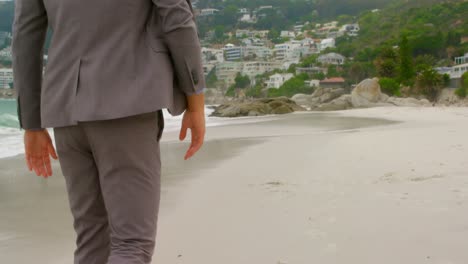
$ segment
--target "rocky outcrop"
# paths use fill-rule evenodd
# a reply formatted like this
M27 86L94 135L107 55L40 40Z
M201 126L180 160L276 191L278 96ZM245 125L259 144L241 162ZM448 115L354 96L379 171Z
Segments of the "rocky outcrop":
M291 99L300 105L312 109L314 109L320 106L320 105L328 103L338 98L346 93L345 88L317 88L313 94L309 95L304 94L300 94L294 95Z
M404 98L390 97L386 102L387 104L396 106L411 107L427 107L432 106L432 103L430 102L426 99L419 99L408 97L409 98Z
M314 108L313 110L318 111L331 111L344 110L352 108L353 106L352 107L351 95L347 94L348 95L343 95L340 97L327 103L322 104Z
M210 105L215 105L224 103L226 100L226 99L223 93L220 89L210 88L205 90L205 104Z
M376 106L376 105L387 101L388 96L383 94L380 87L378 78L371 79L367 79L358 84L353 90L351 94L351 99L353 107L358 108L362 108Z
M278 97L280 98L262 99L251 101L242 102L236 101L223 104L215 108L215 110L212 114L212 116L223 117L256 116L272 114L284 114L291 113L297 111L303 111L307 110L298 105L293 101L288 98L284 97Z
M382 93L378 78L371 79L367 79L363 81L355 87L351 94L345 94L345 89L319 89L311 95L306 95L300 94L293 97L292 100L296 101L298 104L303 105L315 111L329 111L344 110L354 108L363 108L383 106L395 106L418 107L423 107L432 105L428 100L424 99L390 97L387 95Z
M468 105L466 104L467 99L460 98L460 97L455 94L456 89L452 89L448 88L442 90L437 100L437 105L444 106L464 106Z

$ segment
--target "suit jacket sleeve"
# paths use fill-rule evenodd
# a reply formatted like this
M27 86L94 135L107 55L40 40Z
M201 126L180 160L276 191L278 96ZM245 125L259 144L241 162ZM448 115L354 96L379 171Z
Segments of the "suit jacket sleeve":
M18 116L20 124L20 128L29 129L37 129L41 128L41 116L40 112L41 96L41 89L43 65L43 50L48 23L47 16L42 0L15 0L15 16L13 26L13 39L12 43L13 63L14 87L17 92L18 112Z
M157 10L162 26L165 42L168 48L172 58L179 86L187 95L198 94L202 92L205 87L205 82L201 56L201 48L193 12L190 0L153 0Z

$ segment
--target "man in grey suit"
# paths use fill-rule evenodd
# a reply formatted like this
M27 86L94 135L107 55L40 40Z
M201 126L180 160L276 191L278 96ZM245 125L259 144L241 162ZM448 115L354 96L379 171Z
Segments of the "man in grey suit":
M204 104L203 90L205 86L198 35L190 0L16 0L12 47L13 51L14 86L17 91L18 113L21 128L25 130L24 138L27 166L39 176L48 177L52 175L49 157L58 158L65 178L76 234L75 264L117 264L150 263L155 245L156 228L160 191L160 162L159 141L163 128L162 108L167 108L174 116L184 113L180 137L183 141L189 128L191 132L191 144L184 158L189 159L202 147L205 133ZM53 34L48 56L48 62L43 76L43 51L46 32L49 26ZM53 128L58 156L55 151L46 128Z

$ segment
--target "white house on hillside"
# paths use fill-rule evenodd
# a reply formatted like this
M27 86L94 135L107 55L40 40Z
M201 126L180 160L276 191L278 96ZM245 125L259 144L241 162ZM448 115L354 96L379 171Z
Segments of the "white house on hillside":
M220 49L214 49L203 47L202 48L202 61L203 63L214 62L223 62L224 60L224 51Z
M350 36L357 36L360 30L359 24L344 24L340 30L340 32L343 32L349 35Z
M265 59L273 56L273 50L266 47L256 46L249 45L249 46L244 47L244 51L243 53L244 57L252 56L255 55L255 57L259 58L263 58Z
M248 14L249 12L250 11L246 8L241 8L237 11L241 14Z
M218 9L208 8L206 9L202 9L200 12L199 16L210 16L215 14L220 11Z
M296 37L296 33L293 31L281 31L280 34L281 37L284 38L294 38Z
M468 54L467 52L464 56L458 57L455 58L455 64L463 64L468 63Z
M455 58L455 63L456 65L452 67L439 67L434 69L440 74L447 74L449 75L451 80L450 87L457 88L459 88L461 84L461 79L462 75L466 72L468 72L468 53L463 56Z
M256 22L256 18L255 17L250 15L251 14L243 14L239 19L240 22L250 23L254 23Z
M276 60L283 60L287 58L291 57L293 50L300 47L300 44L296 43L282 43L284 44L279 44L275 45L274 49Z
M247 61L249 62L244 62L242 68L242 74L248 76L253 80L255 76L269 72L274 71L272 70L277 69L281 66L279 62L259 61Z
M451 79L457 79L461 78L461 77L464 73L468 71L468 63L464 63L466 64L460 64L452 67L452 72L451 70L450 75Z
M329 54L325 54L318 57L317 61L323 64L324 64L343 65L346 59L347 58L342 55L337 53L327 53Z
M318 47L319 51L322 51L328 48L335 48L335 39L331 38L325 38L327 39L323 39L319 45L318 43Z
M285 82L290 79L293 78L294 75L290 73L286 73L288 74L275 74L271 76L270 77L268 81L266 81L267 88L270 89L277 89L281 87L284 83Z

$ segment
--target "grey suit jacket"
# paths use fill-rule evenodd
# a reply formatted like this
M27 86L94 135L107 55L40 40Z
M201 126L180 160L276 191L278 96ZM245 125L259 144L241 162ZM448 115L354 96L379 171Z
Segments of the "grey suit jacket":
M18 113L21 128L32 129L73 125L80 121L106 120L154 111L166 108L174 115L182 114L186 107L186 95L201 92L205 85L201 57L201 50L192 8L189 0L16 0L12 47L13 53L14 87L17 91ZM43 56L44 42L48 25L52 29L53 35L48 54L48 62L43 76Z

